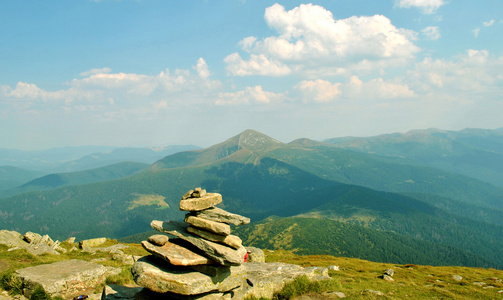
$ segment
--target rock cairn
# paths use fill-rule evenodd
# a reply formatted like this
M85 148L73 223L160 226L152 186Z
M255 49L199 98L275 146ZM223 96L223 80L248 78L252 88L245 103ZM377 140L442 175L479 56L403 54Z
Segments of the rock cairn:
M137 284L157 293L166 293L174 296L179 295L201 295L224 293L246 284L246 269L242 264L248 251L242 246L241 238L231 234L230 224L239 225L250 223L250 219L239 215L230 213L214 206L222 202L222 196L217 193L206 193L205 189L197 188L186 193L180 201L180 210L188 212L185 217L184 222L168 221L151 221L151 228L168 235L152 235L148 240L142 242L143 247L153 255L141 258L132 266L132 273Z

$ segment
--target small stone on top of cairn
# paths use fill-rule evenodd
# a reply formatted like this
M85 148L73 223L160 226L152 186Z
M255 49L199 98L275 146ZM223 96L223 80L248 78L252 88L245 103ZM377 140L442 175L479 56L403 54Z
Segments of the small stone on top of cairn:
M190 191L185 194L182 198L179 206L180 210L185 211L200 211L205 209L210 208L222 202L222 196L217 193L206 193L206 190L202 190L201 188L196 188L195 191Z
M222 196L217 193L207 193L204 189L196 188L184 194L180 202L180 210L188 212L184 219L184 223L173 221L164 222L155 220L151 222L151 227L156 230L177 237L173 239L159 235L151 236L148 241L143 241L142 244L145 249L160 260L156 260L150 257L145 257L137 261L132 268L133 275L137 284L159 293L173 293L183 295L196 295L212 291L227 292L246 283L246 269L241 265L247 252L243 246L240 238L231 234L230 224L238 225L250 223L250 219L221 209L214 206L222 202ZM194 278L193 282L186 278Z

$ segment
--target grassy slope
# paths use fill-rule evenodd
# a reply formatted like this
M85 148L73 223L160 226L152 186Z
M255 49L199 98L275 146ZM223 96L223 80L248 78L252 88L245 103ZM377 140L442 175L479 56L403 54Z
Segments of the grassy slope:
M282 262L298 264L305 267L310 266L319 266L326 267L330 265L340 266L341 271L331 271L330 276L341 283L341 288L336 290L348 296L344 299L468 299L500 299L502 294L498 292L503 290L503 271L491 269L460 267L437 267L422 265L378 263L360 259L322 255L299 256L287 251L265 251L267 262ZM385 281L378 277L386 270L390 268L394 270L393 282ZM365 290L381 291L383 296L374 295ZM451 277L456 274L463 277L462 281L456 281ZM484 282L484 286L475 285L474 282Z
M312 266L326 267L330 265L336 265L340 267L340 271L330 271L329 275L337 282L334 291L344 292L346 299L406 299L498 299L502 296L497 292L503 289L503 271L491 269L460 267L436 267L424 265L398 264L381 263L358 259L325 255L314 255L300 256L284 250L274 251L265 250L266 262L283 262L297 264L305 267ZM8 288L3 284L16 282L8 280L13 271L21 268L68 259L79 259L91 261L99 259L101 264L117 267L122 267L124 271L120 276L106 279L108 283L127 285L133 284L132 278L129 267L112 258L112 254L100 252L94 254L81 252L80 250L68 252L67 254L34 256L29 254L24 250L7 251L7 246L0 245L0 276L3 288ZM139 244L127 244L128 248L123 250L126 254L139 255L148 255ZM384 270L392 268L395 272L394 281L390 282L378 278ZM374 296L365 291L369 289L382 292L384 296ZM455 274L462 276L462 281L456 281L451 277ZM117 242L109 240L103 246L111 246ZM69 249L73 246L65 241L62 246ZM94 292L100 293L103 286L96 286ZM481 282L485 283L484 287L472 283ZM314 297L323 295L310 295Z

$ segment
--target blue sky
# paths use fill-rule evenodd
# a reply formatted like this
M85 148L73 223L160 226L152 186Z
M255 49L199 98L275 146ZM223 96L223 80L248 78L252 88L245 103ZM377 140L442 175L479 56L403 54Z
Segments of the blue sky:
M449 130L468 128L503 128L503 2L499 0L474 1L446 0L340 0L305 2L246 1L86 0L22 1L6 0L0 2L0 148L33 149L85 145L130 146L159 146L175 144L213 145L247 129L255 129L284 142L303 137L319 140L347 135L366 136L434 127Z

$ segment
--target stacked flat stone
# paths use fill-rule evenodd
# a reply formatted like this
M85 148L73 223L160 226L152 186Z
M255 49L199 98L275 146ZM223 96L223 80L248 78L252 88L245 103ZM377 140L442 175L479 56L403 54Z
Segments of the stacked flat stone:
M250 219L236 214L230 213L214 206L222 202L222 196L217 193L206 193L205 189L197 188L186 193L180 201L180 210L188 212L184 218L184 222L168 221L151 221L151 228L176 238L171 238L166 235L153 235L148 240L142 242L143 247L152 254L137 261L132 268L133 275L136 283L158 293L173 293L179 295L202 295L208 293L221 293L230 291L246 283L246 268L241 265L247 252L243 246L240 238L231 234L230 224L239 225L250 223Z

